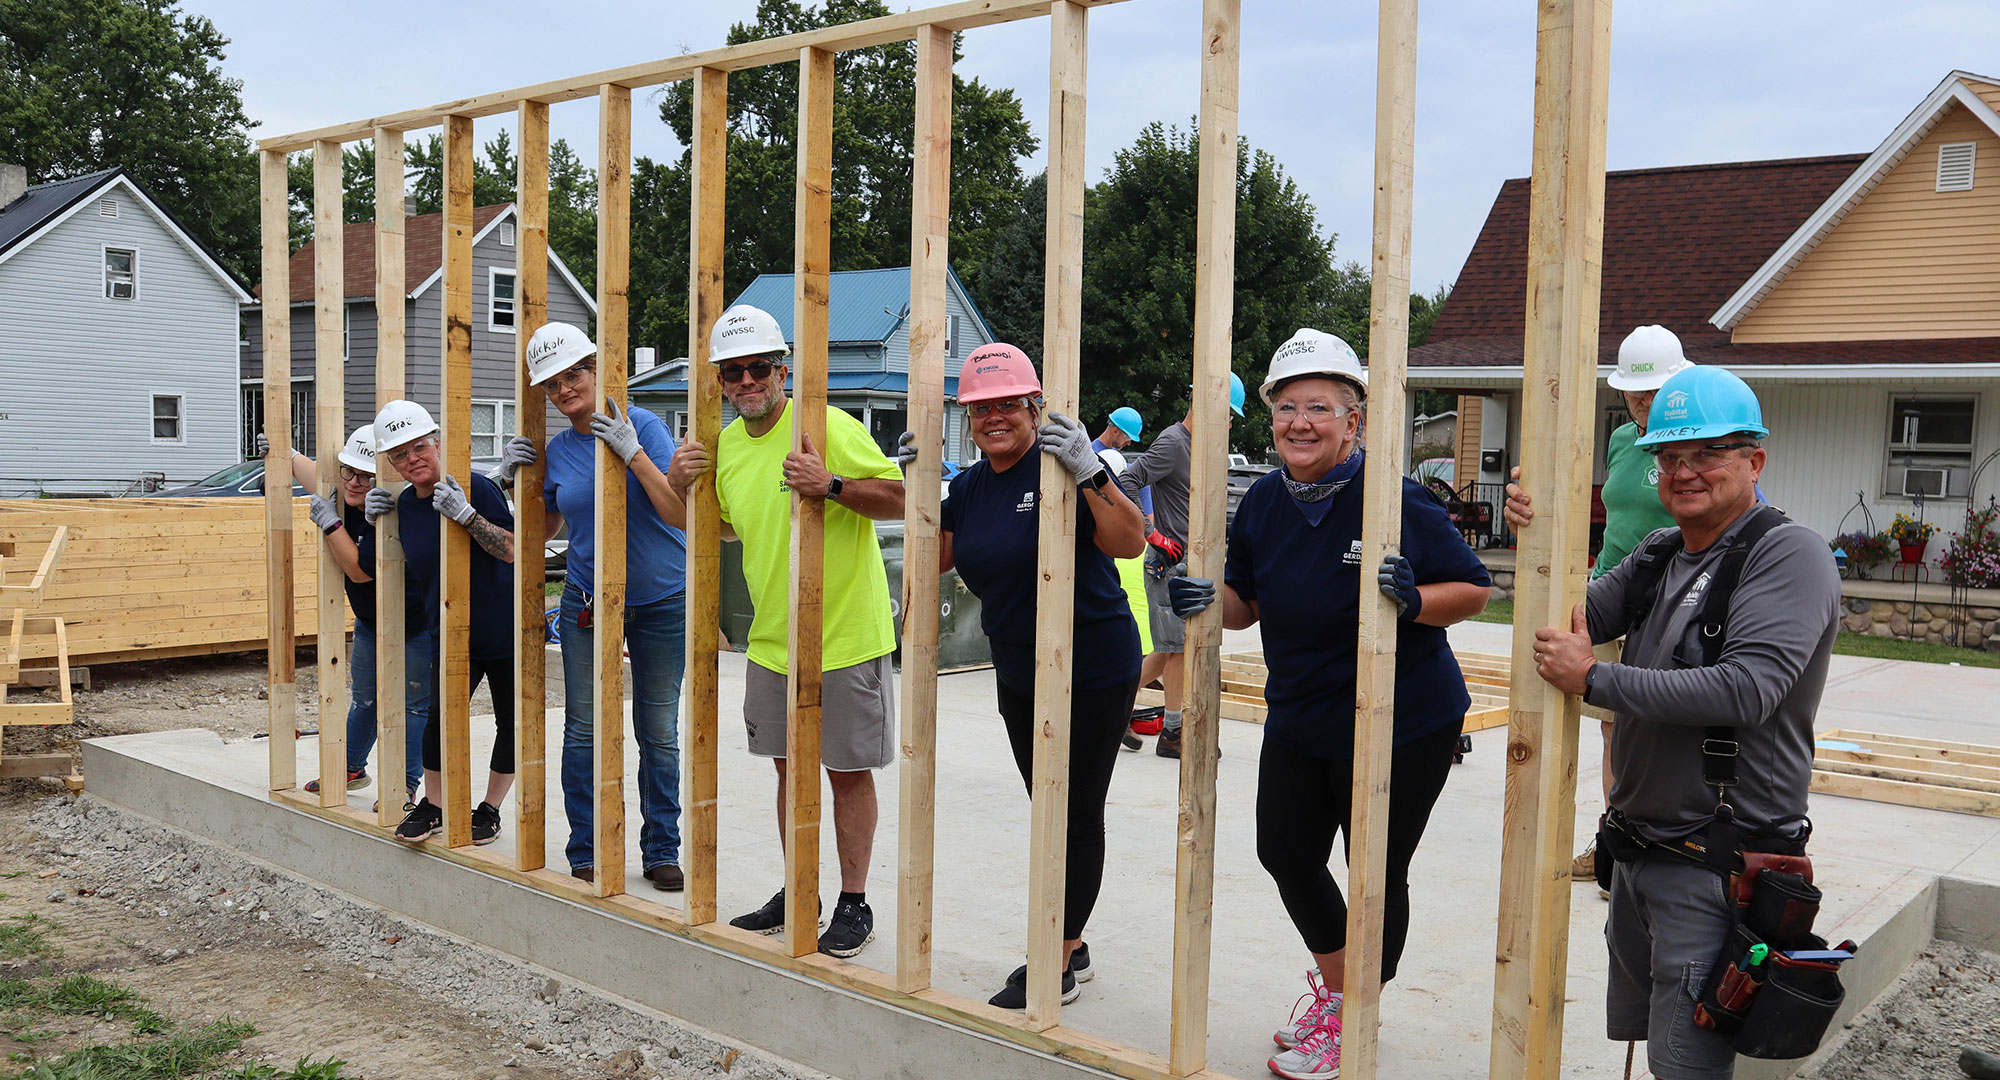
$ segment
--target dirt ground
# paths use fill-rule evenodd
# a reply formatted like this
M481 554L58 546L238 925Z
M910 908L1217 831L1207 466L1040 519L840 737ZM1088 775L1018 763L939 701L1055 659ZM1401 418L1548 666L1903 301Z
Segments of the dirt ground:
M1892 989L1847 1025L1846 1040L1827 1061L1800 1076L1800 1080L1849 1080L1863 1076L1872 1080L1964 1080L1957 1062L1961 1046L1972 1045L2000 1054L2000 955L1953 942L1935 941L1923 951Z

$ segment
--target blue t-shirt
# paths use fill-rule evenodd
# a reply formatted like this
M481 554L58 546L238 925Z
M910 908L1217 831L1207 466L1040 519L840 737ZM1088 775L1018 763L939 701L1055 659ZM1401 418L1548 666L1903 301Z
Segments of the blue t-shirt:
M1150 486L1140 488L1137 504L1143 515L1149 515L1153 514L1153 504ZM1093 439L1091 443L1092 452L1098 454L1109 448L1101 440Z
M547 440L544 494L548 506L561 514L568 528L566 578L587 593L593 591L595 554L594 492L595 450L599 440L572 428L565 428ZM686 584L686 541L684 532L663 522L636 475L627 468L627 603L631 606L649 605L682 593ZM629 418L648 457L664 473L677 447L664 422L644 408L628 407Z
M1021 693L1032 693L1035 678L1039 524L1040 455L1034 453L1003 472L994 471L989 460L981 460L953 477L941 513L941 528L952 534L954 562L962 582L981 602L982 627L990 640L998 678ZM1094 543L1095 522L1088 508L1078 508L1072 686L1099 687L1131 682L1138 674L1140 657L1137 628L1114 561Z
M1242 496L1230 535L1223 579L1245 602L1256 602L1267 669L1265 739L1295 752L1327 760L1353 757L1358 607L1364 572L1372 594L1377 568L1360 566L1363 481L1359 478L1336 494L1322 524L1311 526L1284 484L1282 469L1259 478ZM1461 722L1470 702L1461 672L1448 645L1446 629L1404 620L1397 623L1397 669L1395 685L1395 741L1397 745ZM1418 584L1454 581L1491 585L1487 571L1451 523L1444 508L1421 484L1403 479L1402 554L1411 561Z
M397 500L398 523L405 556L406 605L411 612L424 612L421 627L413 616L411 633L440 626L440 523L444 520L428 498L419 497L413 485L404 489ZM512 656L514 643L513 614L514 573L512 565L490 556L477 542L470 543L471 655L476 660L498 660ZM514 517L499 487L484 475L474 473L463 486L476 512L490 522L510 531L514 528Z

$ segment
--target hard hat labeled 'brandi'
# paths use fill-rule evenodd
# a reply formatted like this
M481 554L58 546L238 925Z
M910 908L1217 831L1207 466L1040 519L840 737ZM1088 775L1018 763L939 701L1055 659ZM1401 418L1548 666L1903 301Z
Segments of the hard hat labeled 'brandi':
M530 339L526 351L530 385L542 385L552 378L596 354L597 349L582 329L570 324L550 321L539 328Z
M964 405L1020 397L1040 398L1042 387L1031 362L1024 352L1011 344L995 342L981 347L968 356L963 365L958 380L958 401Z
M1760 438L1768 435L1757 396L1741 378L1720 367L1690 365L1664 382L1655 396L1650 413L1647 433L1635 440L1639 448L1677 441L1713 438L1744 432Z
M379 412L371 426L376 437L376 454L384 454L419 438L437 433L439 428L429 412L420 404L406 400L397 400L389 403Z
M1616 369L1608 378L1609 385L1616 390L1639 392L1659 390L1670 377L1693 364L1685 357L1680 339L1664 326L1654 324L1637 327L1620 344Z
M1308 376L1323 376L1350 383L1364 401L1368 390L1367 376L1351 346L1341 338L1312 328L1301 328L1274 352L1266 377L1260 388L1260 395L1268 406L1280 385L1291 379Z
M1141 436L1143 429L1142 417L1135 409L1128 407L1120 407L1109 414L1109 421L1128 437L1136 440Z
M370 473L375 473L375 445L372 423L358 428L352 433L338 456L339 461L353 469Z
M747 356L788 355L791 351L777 322L771 314L753 305L739 304L726 310L711 330L709 363L714 364Z

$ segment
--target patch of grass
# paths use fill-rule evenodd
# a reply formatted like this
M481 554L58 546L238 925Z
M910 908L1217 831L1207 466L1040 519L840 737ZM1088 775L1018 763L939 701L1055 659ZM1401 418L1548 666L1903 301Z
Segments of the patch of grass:
M1512 600L1491 600L1480 614L1473 617L1471 621L1494 623L1511 624L1513 620L1513 610L1514 606Z
M1837 638L1834 650L1837 654L1941 664L1957 663L1969 667L2000 668L2000 655L1985 650L1933 644L1896 638L1885 638L1842 631Z
M47 938L52 925L38 916L31 914L9 918L0 926L0 957L17 957L29 955L44 955L54 948Z
M564 586L564 582L559 580L558 581L548 582L545 586L545 596L557 596L562 593Z
M0 873L0 878L9 879L14 879L25 875L29 872L26 870L19 870L10 872Z
M290 1071L281 1071L271 1065L259 1063L246 1065L237 1070L221 1074L218 1080L348 1080L348 1075L343 1071L347 1062L329 1057L317 1062L309 1058L301 1058Z
M18 1075L21 1080L177 1080L198 1077L215 1069L225 1055L238 1048L256 1030L251 1024L225 1019L163 1038L112 1045L93 1045L43 1060Z

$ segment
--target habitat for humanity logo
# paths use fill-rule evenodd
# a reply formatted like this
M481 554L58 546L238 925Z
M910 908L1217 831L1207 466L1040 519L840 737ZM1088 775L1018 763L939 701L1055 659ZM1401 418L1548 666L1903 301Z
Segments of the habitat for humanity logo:
M1711 575L1707 572L1703 572L1692 583L1680 602L1679 606L1683 608L1692 607L1699 603L1711 579Z
M1677 390L1667 395L1665 402L1666 411L1664 418L1670 420L1686 418L1689 395L1685 390Z

